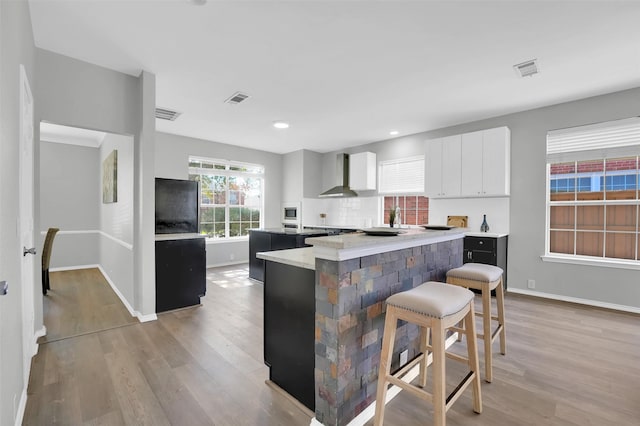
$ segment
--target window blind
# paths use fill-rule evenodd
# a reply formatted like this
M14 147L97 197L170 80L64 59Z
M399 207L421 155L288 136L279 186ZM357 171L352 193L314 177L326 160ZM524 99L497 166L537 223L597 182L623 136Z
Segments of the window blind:
M547 159L554 161L562 161L581 160L591 158L606 158L614 156L637 155L640 148L640 117L632 118L552 131L547 133Z
M417 156L402 159L382 161L379 164L379 194L393 194L424 193L424 175L425 163L424 156Z

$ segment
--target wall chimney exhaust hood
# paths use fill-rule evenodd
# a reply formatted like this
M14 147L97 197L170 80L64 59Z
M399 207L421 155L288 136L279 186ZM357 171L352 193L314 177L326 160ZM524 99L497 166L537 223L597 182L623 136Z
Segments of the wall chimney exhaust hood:
M337 198L342 197L354 197L358 195L357 193L349 188L349 155L345 153L337 154L336 170L337 186L334 187L320 194L319 197L323 198L328 197L333 197Z

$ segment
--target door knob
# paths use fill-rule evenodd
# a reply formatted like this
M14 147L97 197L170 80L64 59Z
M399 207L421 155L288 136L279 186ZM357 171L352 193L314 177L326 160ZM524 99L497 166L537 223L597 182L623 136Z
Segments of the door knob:
M29 254L35 255L36 253L36 248L34 247L28 249L25 247L23 247L23 257Z

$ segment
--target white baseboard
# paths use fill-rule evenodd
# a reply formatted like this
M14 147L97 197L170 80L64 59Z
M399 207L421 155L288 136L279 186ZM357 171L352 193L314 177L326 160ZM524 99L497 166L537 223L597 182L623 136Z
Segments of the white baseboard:
M34 349L33 347L32 357L36 355L38 353L39 349L39 345L37 342L38 339L46 335L46 327L44 324L41 328L34 333L33 341Z
M27 398L28 380L30 376L31 366L31 361L26 365L24 366L25 372L25 376L27 379L24 385L21 395L19 404L17 408L15 422L15 426L19 426L22 424L26 407ZM29 360L38 353L39 348L39 344L37 342L38 339L46 334L46 327L43 325L40 329L35 332L31 341L31 348Z
M26 407L27 397L27 385L29 384L25 384L24 388L21 394L20 400L16 413L15 422L15 426L21 426L23 421L25 411Z
M87 265L81 265L69 266L50 268L49 271L52 272L56 272L67 271L85 269L100 268L100 264L89 264Z
M376 402L375 400L346 425L349 426L363 426L372 419L373 419L375 415ZM414 380L419 374L420 365L418 364L408 371L402 378L404 382L408 383ZM401 392L403 388L393 385L388 389L385 404L387 404ZM445 342L445 347L448 348L457 341L457 333L453 333ZM325 426L318 421L314 416L311 420L310 426ZM429 354L427 363L430 364L432 361L432 354Z
M128 301L116 286L107 273L101 265L97 265L98 268L115 293L120 299L132 317L137 317L140 322L146 322L150 321L157 320L157 316L155 313L151 314L143 315L138 311L134 310Z
M526 289L509 288L506 292L526 295L543 298L579 304L596 307L603 308L632 313L640 314L640 308L631 306L615 304L587 299L559 295L541 292L533 291Z
M157 314L154 313L152 314L143 315L137 311L135 316L136 316L140 322L147 322L157 320Z

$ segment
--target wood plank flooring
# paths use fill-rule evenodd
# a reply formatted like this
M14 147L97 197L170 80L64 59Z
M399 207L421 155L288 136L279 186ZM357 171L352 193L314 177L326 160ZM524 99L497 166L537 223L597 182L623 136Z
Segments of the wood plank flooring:
M247 266L208 269L207 296L202 299L202 306L160 314L158 321L131 324L43 344L33 361L24 425L310 425L310 417L264 383L269 374L263 363L262 312L262 285L248 279ZM507 355L494 354L494 381L482 384L484 411L480 416L472 412L470 390L457 401L447 415L447 426L468 425L599 425L640 425L640 316L508 294L505 301L507 321ZM406 426L432 424L431 407L403 392L388 405L384 424ZM464 374L464 367L453 361L448 361L448 384L451 389ZM464 343L456 345L455 351L464 352Z
M98 268L77 270L50 272L50 283L51 289L43 299L43 311L44 323L47 329L47 335L40 338L39 343L49 342L61 339L108 329L138 322L136 318L131 316L128 311L114 292Z
M207 296L203 297L201 306L159 314L157 321L132 324L42 344L33 361L23 425L309 425L310 417L265 383L269 372L263 362L262 309L262 284L248 279L248 265L208 270Z

